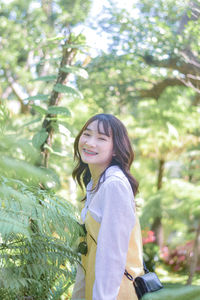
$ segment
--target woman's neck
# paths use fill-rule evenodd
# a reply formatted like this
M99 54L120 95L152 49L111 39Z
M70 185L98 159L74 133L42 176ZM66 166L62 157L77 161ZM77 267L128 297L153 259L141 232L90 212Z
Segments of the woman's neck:
M98 183L99 179L101 175L107 167L108 166L100 167L102 168L97 168L97 166L89 166L89 169L91 174L91 178L93 183L92 188L96 188L95 187Z

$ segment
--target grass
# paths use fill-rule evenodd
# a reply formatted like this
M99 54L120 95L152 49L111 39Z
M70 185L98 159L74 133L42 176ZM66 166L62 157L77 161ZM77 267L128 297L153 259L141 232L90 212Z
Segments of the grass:
M156 268L156 273L158 276L164 287L164 289L158 292L154 293L152 293L143 297L143 300L200 300L200 273L196 273L193 279L192 284L191 286L186 286L188 275L181 272L173 272L166 268L166 266L160 265L160 266ZM68 291L68 295L63 295L63 298L61 297L62 300L70 299L73 287L73 284Z
M167 269L161 265L160 267L155 270L158 276L164 287L164 289L154 293L146 294L143 298L143 300L200 300L200 273L196 273L193 279L192 284L193 285L186 286L188 275L180 272L173 272Z
M160 266L156 268L156 272L159 278L164 285L171 285L175 284L176 286L179 285L186 285L187 280L188 278L188 274L186 273L171 271L164 266L160 265L162 266ZM200 274L198 271L193 278L192 285L199 286L200 286ZM200 297L199 298L200 300Z

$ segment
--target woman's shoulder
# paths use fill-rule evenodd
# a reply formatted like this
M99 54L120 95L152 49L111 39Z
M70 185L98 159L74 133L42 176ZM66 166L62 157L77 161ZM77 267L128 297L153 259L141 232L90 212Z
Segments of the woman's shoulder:
M130 184L126 176L119 166L112 166L108 168L105 173L104 187L109 186L114 186L123 185L129 189L130 188Z
M134 210L134 197L131 186L126 176L122 170L117 166L112 166L107 169L105 175L105 180L102 185L101 188L102 195L104 195L103 200L103 202L101 197L101 205L107 207L108 203L112 204L110 205L115 205L122 210L127 208L129 209L133 208Z
M124 173L120 167L116 165L112 166L111 166L106 170L105 175L105 180L109 180L107 179L111 180L114 179L118 180L116 179L122 180L126 178L125 174Z

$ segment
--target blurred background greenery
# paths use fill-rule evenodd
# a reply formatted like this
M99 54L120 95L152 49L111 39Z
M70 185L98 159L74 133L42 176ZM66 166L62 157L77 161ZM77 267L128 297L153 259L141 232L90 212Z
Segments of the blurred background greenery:
M143 234L144 256L148 269L156 271L166 288L162 292L162 300L169 296L173 299L199 299L200 273L200 128L200 6L198 1L158 0L153 2L145 0L120 1L76 0L12 0L0 2L0 193L0 299L70 299L79 256L76 251L76 241L80 231L78 223L79 219L80 200L83 195L77 188L71 177L73 166L73 144L74 138L86 120L94 114L103 112L114 114L122 120L127 127L136 155L132 170L140 185L140 190L136 198ZM161 296L155 294L146 299L157 299Z

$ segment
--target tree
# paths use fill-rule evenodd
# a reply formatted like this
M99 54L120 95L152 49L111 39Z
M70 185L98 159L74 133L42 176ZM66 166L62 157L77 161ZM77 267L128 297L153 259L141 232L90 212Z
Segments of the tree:
M0 168L1 172L0 183L0 200L1 206L0 217L1 239L0 244L1 266L0 271L1 275L0 286L0 292L2 299L25 299L28 297L32 299L56 299L69 287L73 280L74 276L74 264L78 258L75 249L75 241L79 233L80 229L75 216L75 208L68 202L54 193L52 186L55 188L59 183L56 176L52 171L34 166L34 162L38 160L38 153L31 145L29 140L19 134L19 128L14 128L11 120L5 107L1 105L1 144L0 149L1 157Z
M60 197L56 195L54 190L59 184L58 177L52 169L48 169L49 152L52 148L52 136L59 123L59 115L70 115L69 110L65 107L58 106L62 93L67 93L69 98L71 95L80 96L79 92L75 89L66 85L70 72L85 74L81 69L71 65L78 50L79 46L75 44L78 39L70 35L63 45L63 54L58 72L58 76L53 87L47 108L43 108L38 105L32 105L36 112L42 113L44 117L41 129L33 136L32 141L33 147L29 144L31 140L24 139L21 146L22 139L12 136L17 134L17 129L11 128L11 137L6 131L9 119L6 108L2 105L2 111L1 126L2 130L1 139L1 145L2 159L0 164L1 170L1 178L0 195L2 211L0 216L1 228L1 256L2 260L1 271L4 275L0 287L1 295L6 299L10 299L31 297L31 299L57 299L72 284L75 273L74 263L79 260L75 243L82 230L75 216L76 212L75 208ZM36 167L27 162L26 154L33 160ZM15 146L21 155L13 155L12 150ZM43 163L38 152L40 148L44 154ZM25 127L33 124L36 120L31 120ZM49 80L46 75L45 80Z
M184 3L180 1L157 1L156 5L145 0L143 1L138 1L133 8L132 16L126 9L114 9L112 14L108 9L107 17L103 17L100 21L102 28L112 34L112 41L110 49L116 53L121 53L129 56L130 60L134 61L137 57L144 69L156 70L150 73L151 79L146 76L146 71L143 75L133 73L132 78L141 79L147 84L145 88L137 88L137 85L133 85L134 81L129 80L138 98L153 98L158 99L162 92L169 86L185 86L192 87L197 93L196 97L197 104L199 100L199 52L198 45L199 37L198 33L199 29L199 5L198 1L185 1Z
M38 94L42 91L48 93L48 90L44 82L34 81L36 77L50 75L57 68L60 61L59 55L60 51L57 41L60 37L61 41L67 36L76 24L84 21L89 11L91 2L90 0L85 0L80 2L80 0L70 1L54 1L52 0L35 2L31 0L16 1L8 3L2 3L0 8L1 22L0 28L1 42L0 48L1 52L0 56L1 66L1 80L2 100L7 99L16 99L20 104L20 108L23 113L28 112L30 108L24 98ZM54 79L49 77L49 81Z
M1 103L1 145L0 149L1 155L0 170L1 168L0 189L1 211L0 215L1 231L1 243L0 247L1 259L1 270L0 293L3 299L58 299L69 287L73 282L75 275L75 264L79 259L75 243L82 230L78 223L76 208L57 194L60 186L59 178L49 161L49 153L62 157L63 153L54 150L52 136L56 142L60 133L60 125L66 126L65 120L70 116L69 108L58 106L63 98L61 94L67 94L67 98L81 97L81 93L67 83L70 74L86 76L86 72L76 66L71 66L76 63L75 56L84 44L84 39L82 35L75 37L70 31L64 36L57 36L56 31L66 26L61 24L56 27L54 18L59 16L58 9L53 1L41 2L38 18L34 19L37 9L33 5L32 1L20 2L16 1L9 4L16 9L14 15L11 14L8 7L2 4L2 13L4 21L5 31L11 33L13 24L18 24L16 30L8 43L4 34L3 43L7 43L8 53L8 61L3 62L2 75L6 76L7 82L3 86L3 98L10 96L19 100L22 113L32 112L28 116L16 118L22 120L19 125L15 119L11 121L5 103ZM67 10L74 16L68 15L68 22L74 24L85 17L85 12L78 12L79 1L74 1ZM12 40L21 37L21 44L23 51L18 47L14 52ZM45 43L36 45L35 37L46 39ZM43 20L47 20L47 24L43 27L43 31L39 31ZM37 24L33 28L29 22L32 18ZM64 9L66 2L59 1L59 5ZM88 9L90 1L85 1ZM43 154L43 161L40 154L40 148ZM63 56L59 57L61 49ZM30 38L30 44L26 44ZM34 76L34 81L30 81Z
M140 166L140 170L132 169L140 180L145 201L142 222L152 226L156 233L158 244L162 247L164 240L165 244L170 233L167 227L169 222L165 224L165 216L173 215L171 209L167 209L168 202L173 206L169 199L169 195L176 204L176 194L175 188L171 194L164 187L169 187L172 176L168 166L172 166L173 171L183 184L189 182L194 187L195 199L186 191L187 197L191 199L192 203L196 203L199 196L195 186L199 179L197 174L199 161L197 157L199 152L199 78L199 50L198 46L199 42L199 15L198 2L168 1L151 2L147 1L138 1L134 6L132 14L125 9L119 9L114 6L107 9L107 13L101 16L99 23L101 29L110 36L110 45L108 53L103 53L94 59L88 66L89 78L88 82L79 81L79 85L87 99L92 99L103 111L117 114L127 122L136 150L136 157L140 157L136 163ZM189 232L195 236L194 226L196 219L191 211L186 217L184 231L179 225L179 230L184 232L185 241L190 236ZM171 225L170 230L176 232L179 231ZM194 167L189 167L191 159ZM183 206L187 208L187 203L183 201ZM184 198L179 196L179 201ZM164 237L163 233L163 222L164 224ZM184 169L187 164L188 169ZM179 219L177 214L177 224Z

